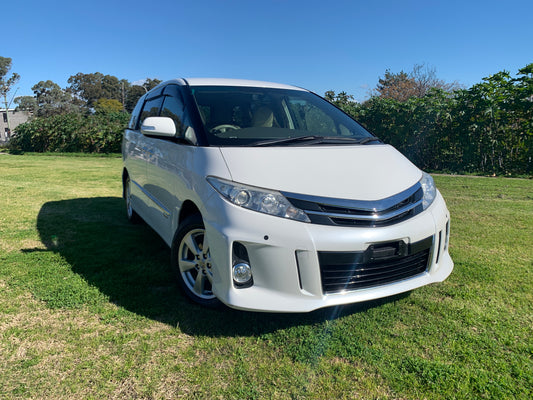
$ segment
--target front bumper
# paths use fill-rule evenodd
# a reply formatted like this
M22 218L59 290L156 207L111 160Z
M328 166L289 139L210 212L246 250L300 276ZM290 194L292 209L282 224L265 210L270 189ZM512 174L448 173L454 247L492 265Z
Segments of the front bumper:
M447 241L449 230L449 213L439 192L434 202L427 210L405 221L385 227L358 227L328 226L294 221L267 215L237 207L216 196L209 198L209 210L218 210L204 216L213 266L213 292L224 303L233 308L245 310L277 312L306 312L325 307L360 302L385 297L404 292L432 283L443 281L452 271L453 263L448 252ZM431 238L427 266L422 272L408 278L364 288L326 293L322 285L321 268L319 257L320 252L364 252L371 245L390 242L402 242L407 246ZM232 249L234 241L246 246L253 275L253 286L240 289L234 285L231 271L233 260Z

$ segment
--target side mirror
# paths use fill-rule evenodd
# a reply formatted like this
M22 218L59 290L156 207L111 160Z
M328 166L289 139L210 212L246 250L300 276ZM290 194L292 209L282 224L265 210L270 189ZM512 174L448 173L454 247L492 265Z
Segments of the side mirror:
M141 126L141 132L143 135L165 137L176 137L176 129L174 121L168 117L147 117L143 122Z

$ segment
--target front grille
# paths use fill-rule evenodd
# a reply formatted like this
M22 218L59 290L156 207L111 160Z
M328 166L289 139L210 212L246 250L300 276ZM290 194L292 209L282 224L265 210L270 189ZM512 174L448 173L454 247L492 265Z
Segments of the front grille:
M428 269L433 241L433 237L429 237L421 241L408 245L401 241L386 243L382 243L371 246L364 252L318 252L323 293L328 294L378 286L395 282L422 274Z
M422 203L423 191L421 185L417 183L409 189L388 198L374 201L339 199L310 196L291 193L283 193L292 205L306 212L312 223L325 225L370 227L385 226L401 222L416 215L422 211Z

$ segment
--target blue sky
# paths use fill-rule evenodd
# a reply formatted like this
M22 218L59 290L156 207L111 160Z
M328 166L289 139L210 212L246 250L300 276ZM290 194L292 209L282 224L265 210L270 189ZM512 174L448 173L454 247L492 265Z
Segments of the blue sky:
M30 87L42 80L51 80L65 88L69 77L78 73L100 72L133 82L148 77L164 80L179 77L222 77L267 80L301 86L323 95L326 90L345 91L363 101L387 68L393 72L410 71L414 65L423 63L436 68L438 77L447 81L456 81L468 87L485 77L504 69L513 73L533 61L533 0L483 1L382 0L378 1L252 0L193 0L123 1L27 0L5 2L0 6L2 18L2 40L0 56L13 58L12 72L20 73L17 95L33 95Z

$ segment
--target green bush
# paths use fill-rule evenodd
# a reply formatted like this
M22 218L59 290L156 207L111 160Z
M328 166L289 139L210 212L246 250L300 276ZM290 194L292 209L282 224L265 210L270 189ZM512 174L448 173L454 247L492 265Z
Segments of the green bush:
M18 126L9 144L10 151L18 152L81 152L104 153L120 152L122 135L130 116L126 113L120 112L110 112L91 115L82 115L75 113L56 115L48 117L38 117Z
M432 171L443 171L459 173L473 173L507 175L533 175L533 63L519 71L517 78L512 78L508 72L501 72L484 79L482 83L451 93L436 89L431 90L428 94L420 98L413 97L404 102L375 96L361 104L334 99L334 103L342 108L385 142L393 145L419 167Z

